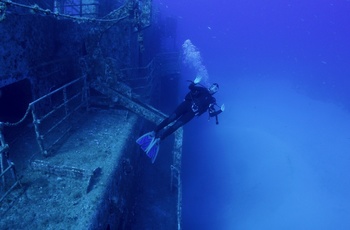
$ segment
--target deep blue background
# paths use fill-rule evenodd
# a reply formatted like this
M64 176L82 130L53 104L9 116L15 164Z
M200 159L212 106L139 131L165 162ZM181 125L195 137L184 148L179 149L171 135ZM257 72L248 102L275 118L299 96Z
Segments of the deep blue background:
M219 82L220 90L216 97L219 103L225 103L227 109L220 117L220 125L216 126L213 120L208 121L205 115L186 125L183 158L184 201L183 206L183 229L350 229L350 179L350 133L350 95L349 91L350 83L350 0L293 1L279 0L264 1L242 0L190 0L156 0L162 12L178 18L178 46L188 38L199 50L212 82ZM191 72L184 70L181 99L187 89L185 80L195 78L186 74Z
M178 0L180 1L159 1L163 11L178 18L178 41L182 42L189 38L200 50L205 64L213 79L222 78L233 78L240 74L278 74L282 77L289 77L300 80L302 84L333 89L338 94L339 90L344 93L349 85L344 86L344 81L349 77L350 69L349 61L350 57L350 31L348 27L350 20L350 1L331 1L327 0L313 1L289 1L281 0L261 1L245 0L237 1L221 0L215 1L211 0L207 1L194 0L190 1ZM348 99L348 95L340 95Z

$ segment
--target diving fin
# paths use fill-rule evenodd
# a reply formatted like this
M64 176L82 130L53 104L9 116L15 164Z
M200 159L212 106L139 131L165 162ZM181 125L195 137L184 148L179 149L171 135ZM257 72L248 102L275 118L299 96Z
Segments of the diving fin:
M148 147L145 151L147 156L151 159L152 163L154 163L158 154L159 150L159 144L160 140L161 139L157 138L153 140L151 144L150 143Z
M136 140L136 143L140 145L141 149L146 152L147 149L154 140L155 136L155 134L152 130L152 132L147 133L143 135Z

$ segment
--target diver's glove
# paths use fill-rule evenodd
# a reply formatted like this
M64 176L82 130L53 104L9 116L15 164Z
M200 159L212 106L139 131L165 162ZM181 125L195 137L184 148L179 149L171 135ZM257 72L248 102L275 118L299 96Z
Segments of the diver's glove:
M220 108L222 112L225 110L225 105L223 103Z
M202 77L198 75L197 75L194 81L194 84L197 84L201 81Z

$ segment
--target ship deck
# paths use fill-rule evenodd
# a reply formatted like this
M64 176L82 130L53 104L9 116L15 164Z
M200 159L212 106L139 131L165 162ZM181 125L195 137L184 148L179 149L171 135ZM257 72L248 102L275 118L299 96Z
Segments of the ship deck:
M22 187L16 188L2 203L0 209L1 220L0 229L131 229L177 229L177 191L169 187L170 175L171 154L161 156L158 163L152 164L135 143L135 139L143 132L141 123L143 119L126 110L111 110L92 110L85 114L75 125L62 145L52 155L44 156L40 153L32 127L24 135L17 138L10 144L11 157L21 178ZM171 151L172 143L165 143L162 151Z

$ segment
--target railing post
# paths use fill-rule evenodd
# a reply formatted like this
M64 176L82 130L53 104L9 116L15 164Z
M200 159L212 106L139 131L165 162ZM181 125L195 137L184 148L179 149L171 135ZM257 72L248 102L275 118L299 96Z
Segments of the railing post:
M47 155L47 151L45 150L43 142L43 138L40 134L39 128L40 120L41 119L37 119L37 117L35 113L34 104L32 103L28 106L30 106L32 113L33 123L35 131L37 143L38 143L41 153L46 156Z

